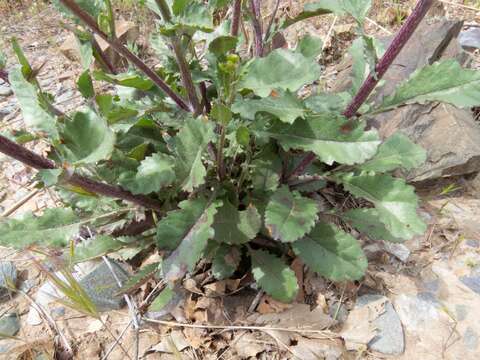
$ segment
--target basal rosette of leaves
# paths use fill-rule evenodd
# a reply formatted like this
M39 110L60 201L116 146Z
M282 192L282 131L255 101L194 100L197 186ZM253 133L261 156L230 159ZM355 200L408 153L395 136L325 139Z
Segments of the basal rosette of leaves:
M396 174L413 169L425 161L426 152L400 133L382 141L375 129L366 129L367 116L412 102L443 101L461 107L480 106L480 71L463 69L453 61L435 63L417 71L400 85L395 93L379 103L361 103L354 119L342 114L385 52L361 29L371 3L367 0L320 1L309 4L298 17L275 19L261 29L252 26L254 39L245 37L234 28L240 16L246 23L256 19L252 7L257 1L208 1L145 1L157 18L150 43L158 64L150 69L132 47L117 44L110 2L59 0L57 4L68 20L72 18L82 57L83 72L76 83L86 105L67 114L55 109L53 97L41 89L36 73L15 41L14 46L20 65L9 70L9 79L24 116L26 130L21 139L9 133L4 136L19 143L41 139L50 143L49 157L53 165L40 167L38 178L42 186L54 186L65 205L38 215L0 221L0 245L14 247L50 246L65 247L85 226L99 234L66 250L65 260L79 262L112 253L127 260L154 246L164 254L163 262L141 270L125 288L126 292L151 275L163 278L168 286L151 306L156 310L171 299L178 284L201 261L211 264L212 274L219 280L251 271L258 285L273 297L284 302L293 301L299 288L289 264L297 256L312 270L334 282L362 279L368 264L359 242L347 229L355 228L362 238L401 242L423 233L426 227L417 213L418 201L413 188ZM322 52L322 40L310 34L301 39L295 47L274 49L275 39L292 23L331 12L355 17L360 36L349 51L355 62L352 91L338 94L315 91L309 96L299 96L323 75L318 60ZM109 63L97 46L96 35L108 39L129 64L122 69ZM326 208L324 199L329 198L333 188L344 197ZM354 198L359 208L346 208L342 205L346 196ZM116 89L107 93L97 90L107 82ZM129 226L142 223L141 232L129 231ZM418 7L427 6L428 1L420 1Z

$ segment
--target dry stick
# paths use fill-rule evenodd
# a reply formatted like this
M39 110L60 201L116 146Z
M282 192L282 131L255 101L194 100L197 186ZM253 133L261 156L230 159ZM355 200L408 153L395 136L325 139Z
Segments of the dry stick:
M74 0L60 0L62 3L94 32L110 45L116 52L123 56L137 67L147 76L161 89L182 109L188 111L192 111L189 105L176 93L172 90L166 82L162 79L139 58L117 40L113 40L99 28L96 21L87 13L76 4Z
M185 55L180 42L180 38L176 35L173 35L171 39L171 43L177 62L181 76L183 84L186 90L189 101L192 107L195 114L201 114L201 109L200 104L195 87L188 64L186 60ZM171 22L171 13L168 5L165 0L155 0L158 6L164 22Z
M255 56L259 57L263 57L263 43L262 26L261 19L260 4L260 0L250 0L251 9L252 13L252 22L254 29L255 37L254 42L255 40Z
M379 61L374 70L366 79L356 95L346 109L343 114L347 118L351 118L356 115L358 110L368 98L371 93L379 82L410 38L427 13L434 0L419 0L411 15L407 19L393 40L383 56ZM302 174L305 170L316 158L315 154L309 152L287 178L297 175Z
M145 196L139 195L134 195L130 192L125 190L120 187L98 182L77 174L73 174L65 180L72 185L80 187L89 192L120 199L125 200L150 209L161 211L162 206L160 202ZM54 162L39 155L14 142L3 136L0 136L0 152L13 158L25 164L38 170L49 169L56 169Z
M238 37L240 21L241 16L241 12L242 0L235 0L234 6L233 9L233 15L231 29L231 35L236 37L237 35Z

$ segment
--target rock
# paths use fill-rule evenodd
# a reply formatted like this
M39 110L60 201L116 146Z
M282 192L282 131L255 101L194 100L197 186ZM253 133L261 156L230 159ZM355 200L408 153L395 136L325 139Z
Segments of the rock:
M95 268L92 272L87 275L79 282L87 294L96 305L98 311L105 311L119 309L124 306L125 301L122 295L118 295L116 294L119 289L115 278L106 263L102 262L99 266ZM124 268L114 261L109 261L116 275L123 285L128 279L128 274Z
M409 180L417 182L432 179L473 173L480 171L480 128L473 118L471 111L459 109L447 104L428 104L423 105L415 104L405 106L380 114L369 120L369 125L377 128L384 139L398 131L403 133L427 150L428 157L425 164L407 174ZM458 35L464 22L441 20L432 23L433 19L425 19L384 76L385 85L376 90L373 101L378 102L384 97L392 94L399 83L407 79L415 70L440 59L453 58L464 64L467 60L467 56L462 50L457 40ZM350 87L350 66L343 64L344 69L339 76L340 80L336 86L335 91L342 91ZM387 45L392 38L384 40Z
M12 285L15 286L17 281L17 271L15 266L12 262L8 262L0 262L0 301L8 300L10 293L9 289Z
M458 40L460 44L465 50L472 51L476 49L480 49L480 28L476 27L472 27L464 30L459 34Z
M11 336L15 336L18 332L20 329L20 324L18 316L16 313L10 313L3 315L0 319L0 334L2 335Z
M132 21L116 20L116 32L119 42L123 44L132 43L138 39L139 33L138 27ZM69 34L60 47L60 52L70 60L76 62L80 61L80 52L77 40L74 34ZM113 51L108 43L96 35L95 37L101 49L106 55L113 65L118 65L121 59L121 57Z
M4 85L0 85L0 97L5 97L9 96L13 94L13 92L11 88Z
M389 300L386 301L384 313L377 317L373 322L377 329L377 333L374 339L368 343L369 348L380 353L391 355L398 355L403 353L405 348L403 328L397 313ZM356 304L357 307L361 307L383 298L383 295L365 295L358 298Z

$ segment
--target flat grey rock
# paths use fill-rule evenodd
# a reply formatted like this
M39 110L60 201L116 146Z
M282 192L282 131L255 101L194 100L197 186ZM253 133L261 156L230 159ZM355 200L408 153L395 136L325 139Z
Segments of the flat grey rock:
M13 92L11 88L5 85L0 85L0 97L4 97L9 96L13 94Z
M103 262L92 271L79 282L87 294L95 304L98 311L108 311L122 308L125 304L125 301L122 295L117 295L118 290L120 289L115 278L106 263ZM110 263L116 275L123 285L127 281L129 277L127 272L120 264L110 260Z
M0 263L0 302L8 300L10 292L9 288L9 284L16 284L17 280L17 271L15 265L11 262L5 261Z
M467 50L474 49L480 49L480 28L476 27L472 27L462 31L459 35L459 42L462 47Z
M18 332L20 329L20 324L18 316L16 313L10 313L3 315L0 319L0 334L2 335L11 336L15 336Z
M377 329L377 334L368 344L369 348L380 353L391 355L398 355L403 353L405 349L404 333L400 319L390 301L385 302L385 312L372 322ZM356 304L357 307L361 307L385 297L381 295L365 295L358 298Z
M460 281L468 287L473 291L478 294L480 294L480 276L464 276L460 278Z

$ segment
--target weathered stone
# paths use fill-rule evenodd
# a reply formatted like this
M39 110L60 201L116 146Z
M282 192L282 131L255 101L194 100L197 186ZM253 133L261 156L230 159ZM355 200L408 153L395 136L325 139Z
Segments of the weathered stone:
M331 302L328 308L328 312L330 317L335 320L341 323L345 322L348 317L349 313L345 305L337 301L332 301L334 302Z
M459 109L447 104L432 104L423 105L415 104L405 106L380 114L369 120L369 125L378 128L382 137L386 138L398 131L402 132L412 140L426 149L428 155L426 163L408 174L409 181L418 181L473 173L480 170L480 128L473 118L471 111ZM376 90L374 97L374 102L380 102L382 98L393 93L398 84L406 80L417 69L441 59L454 58L464 64L467 58L458 42L457 37L464 22L443 20L432 23L433 19L425 19L384 76L385 85ZM341 75L335 90L340 91L347 89L351 83L349 66L344 64L345 69ZM391 39L384 40L387 45Z
M398 355L403 353L405 348L403 328L398 315L389 300L385 304L385 312L375 319L373 323L377 329L377 335L368 344L369 348L375 351L390 355ZM365 295L357 298L356 306L361 307L384 297L381 295Z
M476 27L472 27L462 31L459 35L459 42L462 47L466 50L470 50L471 51L476 49L480 49L480 28Z
M16 285L17 279L17 270L12 262L0 262L0 301L8 300L10 292L9 288L10 289L12 285Z
M125 304L124 296L116 294L120 288L114 276L106 263L102 263L80 281L80 284L96 306L98 311L105 311L119 309ZM128 273L117 263L113 261L109 261L117 277L123 285L128 279Z
M13 92L11 88L5 85L0 85L0 97L4 97L9 96L13 94Z
M137 41L139 34L139 30L137 25L131 21L117 20L116 23L116 34L120 43L125 44ZM60 52L71 61L79 62L80 58L80 52L77 40L73 34L69 34L60 47ZM95 34L95 37L101 49L106 55L113 65L118 65L121 59L119 55L111 48L109 44Z
M15 336L18 332L20 329L20 324L18 316L16 313L11 313L3 315L0 319L0 335L11 336Z

